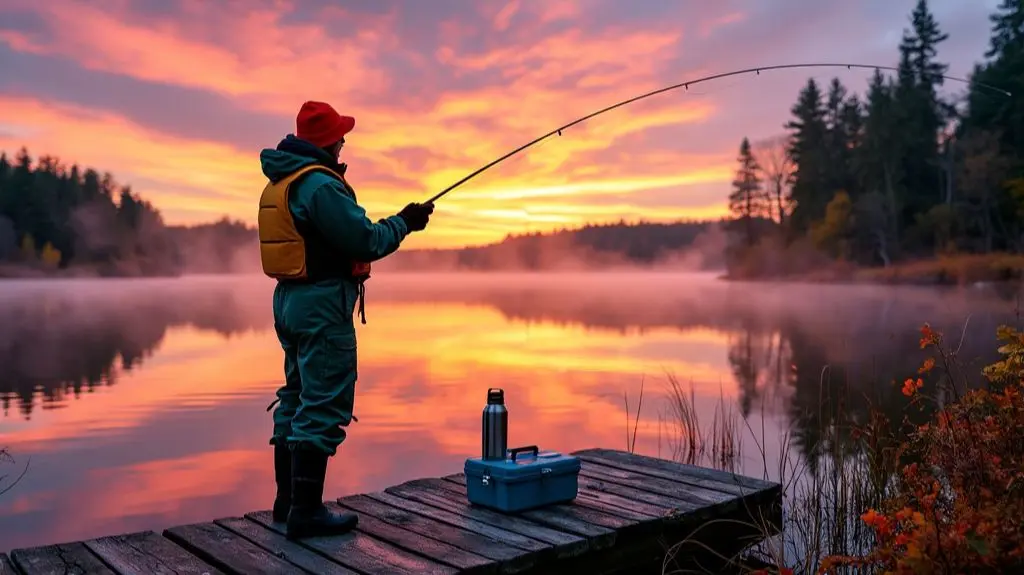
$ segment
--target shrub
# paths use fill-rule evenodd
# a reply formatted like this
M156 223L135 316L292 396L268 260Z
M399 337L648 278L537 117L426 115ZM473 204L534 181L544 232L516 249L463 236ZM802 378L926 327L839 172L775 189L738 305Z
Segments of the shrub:
M902 574L965 573L1007 573L1024 571L1024 388L1024 334L1004 325L997 332L1002 360L982 370L990 384L987 389L959 389L955 383L956 351L943 349L941 335L926 325L922 328L921 349L934 349L937 356L927 358L916 376L902 382L901 391L913 403L927 402L925 378L935 370L937 359L945 373L945 385L936 396L951 396L952 402L939 406L928 422L911 427L897 451L903 466L893 478L891 488L878 508L867 509L860 519L874 531L874 547L864 556L829 556L822 563L818 573L839 573L853 570Z

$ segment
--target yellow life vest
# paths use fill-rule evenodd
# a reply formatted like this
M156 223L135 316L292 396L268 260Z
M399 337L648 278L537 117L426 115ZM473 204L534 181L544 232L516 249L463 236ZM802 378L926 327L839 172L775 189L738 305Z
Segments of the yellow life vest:
M298 178L310 172L320 171L340 180L347 189L352 190L343 177L327 167L319 165L310 165L297 170L277 182L268 182L261 195L258 216L258 232L260 244L261 261L264 273L269 277L281 280L311 280L308 265L306 239L299 231L289 209L289 198L292 185ZM350 265L350 276L357 280L364 280L370 275L370 263L353 261Z

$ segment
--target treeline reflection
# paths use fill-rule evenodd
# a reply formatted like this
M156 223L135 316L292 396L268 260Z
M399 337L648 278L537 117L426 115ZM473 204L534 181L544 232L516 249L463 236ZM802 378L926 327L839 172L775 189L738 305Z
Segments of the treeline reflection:
M893 421L901 420L906 403L898 383L916 374L925 356L919 345L920 329L924 322L943 332L958 352L964 375L973 385L981 382L980 368L997 359L995 331L999 324L1019 325L1019 289L1011 286L978 286L954 288L723 283L702 276L685 281L678 276L608 276L567 275L559 283L536 276L527 282L489 281L487 285L453 289L422 282L415 286L395 285L387 296L394 301L418 302L455 301L495 307L511 321L542 322L612 330L625 334L657 329L711 329L729 333L727 358L737 385L739 409L745 417L764 406L766 400L785 398L767 408L785 411L792 425L793 440L807 455L823 446L820 435L841 420L847 425L866 420L870 405L880 409ZM688 374L674 374L685 382Z
M142 365L161 345L169 328L184 326L215 332L225 337L251 330L266 329L272 325L271 312L255 292L234 280L193 280L174 280L15 282L3 285L0 296L0 399L5 414L18 413L29 419L35 406L50 409L60 407L68 396L78 397L99 387L116 384L118 372L128 372Z
M714 329L728 334L728 360L739 391L739 406L745 415L761 408L768 397L787 397L785 408L805 434L820 428L843 401L843 410L864 411L868 401L899 409L899 388L890 384L915 373L923 357L917 342L917 330L925 321L959 339L966 323L960 358L977 368L995 357L994 330L1001 323L1016 323L1015 291L993 288L948 290L905 288L725 284L704 279L685 281L676 276L582 274L562 277L454 278L450 276L371 279L368 315L373 322L372 307L393 304L422 304L427 310L437 302L483 306L500 311L510 322L546 322L619 332L625 336L651 329ZM182 326L219 333L226 338L243 331L272 329L270 294L273 285L259 279L191 279L182 280L59 282L22 288L14 282L0 290L0 393L4 410L30 416L35 405L50 409L99 386L114 385L118 372L136 369L159 347L169 329Z

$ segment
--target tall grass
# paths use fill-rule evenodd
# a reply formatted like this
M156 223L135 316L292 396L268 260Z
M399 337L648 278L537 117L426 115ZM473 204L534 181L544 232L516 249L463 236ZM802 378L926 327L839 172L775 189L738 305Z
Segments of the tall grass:
M687 392L673 374L669 373L668 419L674 429L668 438L673 460L695 465L705 465L729 471L735 471L738 457L742 446L742 437L739 426L739 415L734 406L726 402L722 392L713 411L710 426L702 425L696 403L692 381Z
M644 383L645 377L642 377L640 382L639 397L632 429L632 437L630 434L630 423L629 419L630 409L628 396L628 392L624 392L623 396L626 418L626 445L629 453L635 453L636 434L643 402Z
M783 492L783 520L781 533L768 525L755 526L765 537L738 557L719 557L742 572L741 564L767 564L787 567L795 573L815 573L821 560L828 555L858 555L867 551L873 542L871 533L859 518L864 510L877 505L886 492L895 462L860 450L848 438L852 423L834 419L819 429L819 440L802 454L795 445L792 427L782 431L777 439L781 451L776 458L769 458L766 448L769 439L764 426L765 414L761 413L759 429L755 429L747 418L742 417L737 407L720 392L709 421L702 421L692 382L686 387L674 375L668 374L666 416L671 458L679 462L736 472L743 466L746 475L754 474L741 463L741 449L745 438L755 443L763 478L780 484ZM668 567L676 556L685 557L687 545L695 541L682 541L667 551L664 573L672 572ZM877 420L861 426L870 435L873 426L886 427L885 417L875 414ZM825 375L823 371L820 393L825 394ZM870 453L886 454L885 445Z

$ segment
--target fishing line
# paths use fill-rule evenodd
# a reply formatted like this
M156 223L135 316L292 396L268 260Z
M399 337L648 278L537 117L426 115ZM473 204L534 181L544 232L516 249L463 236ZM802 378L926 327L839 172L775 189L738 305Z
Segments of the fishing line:
M688 90L690 86L722 78L752 73L758 74L763 71L803 68L844 67L851 70L855 68L862 69L884 70L898 72L899 68L888 66L861 64L831 63L806 63L802 64L784 64L744 69L711 75L679 83L646 93L617 103L572 121L549 132L523 145L479 168L443 190L425 202L432 203L486 170L511 157L554 135L561 136L562 131L587 120L615 109L652 96L681 88ZM956 82L971 84L1010 97L1012 92L987 84L953 76L939 75L943 79Z

